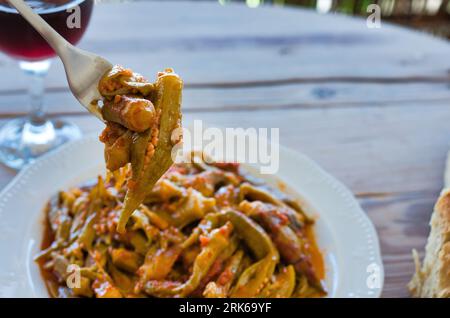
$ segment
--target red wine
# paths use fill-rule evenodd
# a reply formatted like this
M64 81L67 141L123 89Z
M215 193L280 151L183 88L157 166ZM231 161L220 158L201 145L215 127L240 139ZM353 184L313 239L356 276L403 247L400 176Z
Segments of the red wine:
M10 7L5 0L0 0L0 50L10 56L21 60L32 61L41 60L55 56L55 52L40 35L15 9ZM72 44L78 43L86 30L92 12L94 0L26 0L27 3L48 23L60 34ZM80 11L72 9L76 6L80 7ZM79 11L78 19L73 15Z

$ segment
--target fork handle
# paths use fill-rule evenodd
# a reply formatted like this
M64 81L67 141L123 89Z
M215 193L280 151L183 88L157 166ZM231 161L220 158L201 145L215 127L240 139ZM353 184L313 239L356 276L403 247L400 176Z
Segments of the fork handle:
M16 8L19 13L33 26L35 30L39 32L40 34L60 57L64 54L64 49L73 46L58 33L41 17L33 11L31 7L22 0L7 0L12 6Z

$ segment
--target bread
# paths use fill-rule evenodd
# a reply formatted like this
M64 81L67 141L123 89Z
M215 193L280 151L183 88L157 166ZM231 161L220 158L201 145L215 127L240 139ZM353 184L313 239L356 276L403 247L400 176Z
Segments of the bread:
M411 281L408 286L412 296L417 297L432 298L430 297L450 298L450 189L444 189L439 198L434 208L430 223L431 229L425 249L425 257L421 266L417 251L413 250L414 262L415 260L416 271ZM445 177L446 187L450 186L450 163L448 163Z

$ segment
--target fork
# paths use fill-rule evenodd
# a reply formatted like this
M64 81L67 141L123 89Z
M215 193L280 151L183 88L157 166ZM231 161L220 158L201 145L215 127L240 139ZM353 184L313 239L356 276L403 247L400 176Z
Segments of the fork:
M62 60L70 90L75 97L87 110L98 118L103 121L99 106L94 101L100 100L101 96L98 90L98 82L112 67L111 63L105 59L95 54L77 48L67 41L59 34L43 19L37 14L22 0L7 0L34 28L48 43Z

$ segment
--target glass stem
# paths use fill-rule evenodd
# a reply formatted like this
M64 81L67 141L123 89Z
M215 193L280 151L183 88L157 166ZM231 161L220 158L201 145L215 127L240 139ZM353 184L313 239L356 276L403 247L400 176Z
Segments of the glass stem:
M41 126L45 124L47 120L44 107L44 80L50 66L50 60L43 60L45 61L31 62L19 62L21 68L29 77L29 84L28 93L31 107L29 115L29 123L33 126Z
M34 125L41 126L45 121L45 112L43 104L44 84L44 76L40 74L32 74L29 83L29 87L28 91L30 102L31 107L29 117L29 121Z

